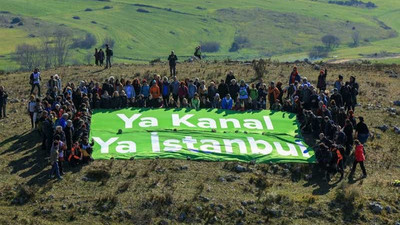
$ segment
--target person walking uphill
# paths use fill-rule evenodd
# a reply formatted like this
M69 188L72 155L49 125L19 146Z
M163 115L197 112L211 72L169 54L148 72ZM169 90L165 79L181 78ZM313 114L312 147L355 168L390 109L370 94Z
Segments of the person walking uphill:
M33 72L30 76L30 83L32 87L31 90L30 94L32 95L34 91L34 88L37 87L38 89L38 96L41 97L40 87L40 83L41 79L39 69L37 68L35 68Z
M176 62L178 59L174 52L175 51L171 51L171 53L168 58L170 70L170 74L171 76L175 76L176 74Z
M365 158L364 150L364 146L361 144L359 140L355 140L356 147L355 148L355 159L353 163L353 166L349 175L350 180L353 177L357 164L360 164L363 174L362 178L366 178L367 176L367 175L364 164Z
M106 57L106 67L104 68L110 68L112 67L111 62L111 58L113 55L113 50L108 46L110 45L106 44L106 51L105 49Z

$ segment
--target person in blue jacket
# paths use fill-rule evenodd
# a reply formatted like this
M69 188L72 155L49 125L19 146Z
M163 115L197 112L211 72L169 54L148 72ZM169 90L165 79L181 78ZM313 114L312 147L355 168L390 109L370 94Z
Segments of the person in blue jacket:
M221 108L224 109L232 109L233 103L233 101L229 93L228 95L227 93L226 98L225 96L222 100Z

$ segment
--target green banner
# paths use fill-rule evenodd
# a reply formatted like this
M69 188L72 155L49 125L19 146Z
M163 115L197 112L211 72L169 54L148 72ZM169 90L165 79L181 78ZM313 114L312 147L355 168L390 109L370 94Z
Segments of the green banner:
M131 159L168 158L216 161L224 161L233 160L245 162L253 161L260 163L274 162L281 163L291 162L304 163L315 163L314 151L305 144L299 133L299 128L295 115L290 113L265 110L248 112L240 112L228 110L207 109L199 110L177 109L145 109L132 108L117 110L95 110L92 116L90 138L94 140L93 159Z

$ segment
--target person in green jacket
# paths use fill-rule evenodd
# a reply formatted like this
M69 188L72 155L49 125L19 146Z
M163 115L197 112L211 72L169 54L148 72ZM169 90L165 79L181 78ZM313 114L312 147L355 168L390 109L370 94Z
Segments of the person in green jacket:
M192 109L196 109L196 110L200 109L200 101L198 93L195 93L194 97L191 102L191 107Z
M258 109L258 100L259 98L258 89L257 89L255 84L253 82L249 91L250 99L251 97L252 101L253 109L256 110Z

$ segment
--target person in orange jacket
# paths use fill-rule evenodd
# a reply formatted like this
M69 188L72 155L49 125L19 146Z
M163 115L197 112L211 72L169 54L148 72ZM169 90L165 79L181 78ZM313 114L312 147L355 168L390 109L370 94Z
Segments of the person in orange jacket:
M275 83L273 82L271 82L269 87L268 88L268 98L270 105L270 109L271 109L273 104L275 103L280 93L279 89L276 86L275 88Z
M153 83L150 89L150 93L152 97L152 99L158 99L160 96L160 89L156 82L153 82Z

